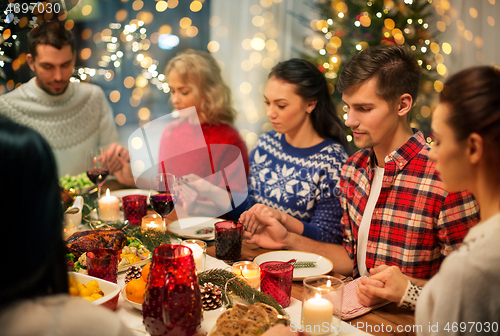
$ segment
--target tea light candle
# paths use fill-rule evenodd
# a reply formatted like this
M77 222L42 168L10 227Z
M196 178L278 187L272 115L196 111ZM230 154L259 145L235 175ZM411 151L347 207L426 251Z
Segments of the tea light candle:
M304 327L311 326L309 330L322 330L323 323L328 323L328 325L332 322L334 306L331 302L321 297L320 293L316 293L315 297L308 300L303 304L303 318L302 323Z
M141 224L141 228L143 231L149 229L153 229L159 231L163 231L163 221L161 217L159 215L155 214L150 214L152 215L147 215L143 217L142 216Z
M250 283L253 288L258 289L260 288L260 268L256 263L248 261L241 261L233 264L232 272L236 274L243 279Z
M199 273L204 271L204 261L205 257L203 248L199 245L193 241L186 241L188 242L183 242L183 244L191 249L193 254L193 258L195 263L197 272Z
M101 197L98 202L99 206L99 218L104 221L116 221L120 219L120 209L119 200L116 196L111 196L108 188L105 196Z

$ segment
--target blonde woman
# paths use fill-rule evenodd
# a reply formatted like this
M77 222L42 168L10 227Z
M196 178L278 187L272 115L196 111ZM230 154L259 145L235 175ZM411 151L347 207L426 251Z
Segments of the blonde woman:
M232 125L235 118L235 111L232 106L230 88L223 82L220 68L214 58L207 52L189 50L182 53L169 61L166 68L171 102L175 110L180 111L180 117L166 126L161 138L159 153L159 161L164 164L157 169L171 173L178 177L187 176L191 177L191 181L201 178L217 186L225 188L226 184L220 173L223 169L226 181L237 179L246 180L249 168L248 152L245 144L237 131ZM201 209L188 209L190 213L201 213L210 214L210 207L215 206L212 202L203 207L203 202L194 202L198 197L198 192L186 186L180 196L181 202L196 207L201 206ZM117 172L113 172L119 181L124 185L135 186L129 163L124 168ZM206 145L196 150L185 151L189 145L200 140L200 127L203 134L203 139ZM245 169L238 169L237 165L230 165L241 155ZM172 150L176 150L180 153L172 158ZM243 192L243 190L233 190L237 192ZM195 112L189 107L195 107Z

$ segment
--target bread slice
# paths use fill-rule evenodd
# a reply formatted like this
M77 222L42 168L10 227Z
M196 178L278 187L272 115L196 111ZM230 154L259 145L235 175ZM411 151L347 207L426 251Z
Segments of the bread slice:
M263 303L257 302L259 303L255 303L254 306L261 307L266 313L268 318L271 325L275 324L278 320L278 318L279 312L273 307L269 305Z
M239 325L239 330L238 335L241 336L253 336L260 335L265 329L266 328L259 327L259 325L253 321L252 321L245 318L238 321Z
M237 320L244 317L248 310L248 307L240 304L236 304L233 308L227 310L220 315L217 320L216 322L217 326L220 322L228 320Z
M253 321L260 327L264 329L266 329L269 327L270 323L269 319L266 312L263 308L258 306L253 305L248 307L248 310L245 316L245 320L246 319Z
M242 320L226 320L221 322L217 322L217 326L216 331L219 332L219 335L222 334L225 336L234 336L239 335L240 329L240 321Z

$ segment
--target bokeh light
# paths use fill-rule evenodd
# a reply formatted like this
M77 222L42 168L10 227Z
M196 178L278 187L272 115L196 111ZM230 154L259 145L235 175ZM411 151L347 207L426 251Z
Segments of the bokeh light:
M119 126L123 126L126 122L126 116L124 114L120 113L121 114L117 114L115 118L115 123Z
M115 90L111 92L109 96L111 102L116 103L120 100L120 92L116 90Z

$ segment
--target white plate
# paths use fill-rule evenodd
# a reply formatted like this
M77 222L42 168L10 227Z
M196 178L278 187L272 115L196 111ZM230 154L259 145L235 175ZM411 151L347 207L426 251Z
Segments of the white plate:
M125 196L134 195L140 195L147 196L147 202L149 205L149 195L150 191L146 189L122 189L118 190L110 191L110 195L112 195L119 198L121 203L121 198ZM153 194L157 194L159 192L154 191Z
M189 218L183 218L176 221L168 225L168 230L173 233L179 236L184 238L206 240L215 240L215 232L214 225L216 222L223 221L223 219L207 217L191 217ZM196 231L205 228L210 228L214 229L212 233L202 234L197 234Z
M261 264L268 261L282 261L286 262L292 259L297 259L297 261L316 261L316 267L302 268L294 268L293 275L293 280L301 280L306 277L311 276L322 275L330 272L333 268L333 264L330 260L323 257L317 254L305 252L297 251L275 251L258 255L254 260L254 262L260 265Z

